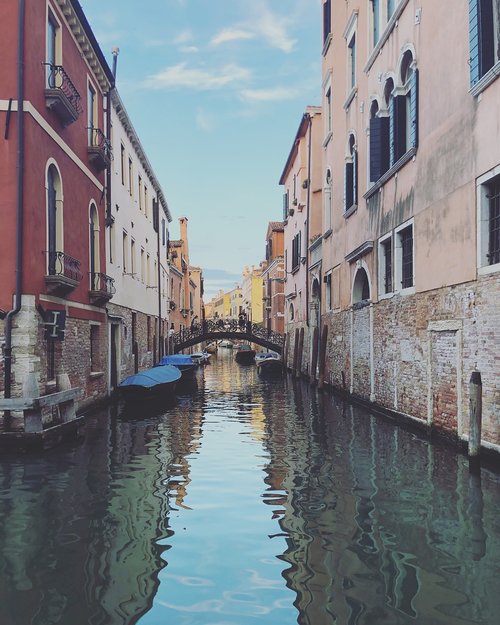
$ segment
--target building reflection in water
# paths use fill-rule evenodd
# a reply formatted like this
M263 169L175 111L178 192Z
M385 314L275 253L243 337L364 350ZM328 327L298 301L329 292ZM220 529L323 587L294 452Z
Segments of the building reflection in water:
M131 625L150 609L158 587L158 574L167 563L161 553L169 548L169 495L181 506L189 480L189 465L185 456L195 451L200 430L200 411L189 409L181 403L169 417L147 417L143 420L126 420L101 414L87 422L85 441L80 444L43 455L18 459L8 458L0 460L0 621L3 625L49 625L53 624L90 625Z
M283 573L287 586L296 593L299 625L359 625L416 623L423 625L470 623L492 624L500 611L497 555L500 551L500 522L494 518L483 519L483 497L498 497L498 485L490 474L486 491L478 476L470 476L466 460L449 449L433 446L409 432L395 428L359 408L352 407L328 395L317 394L306 385L289 380L287 406L278 411L271 401L267 403L267 444L271 459L266 469L267 491L263 494L286 537L288 548L280 558L289 565ZM492 529L488 535L484 528L486 522Z

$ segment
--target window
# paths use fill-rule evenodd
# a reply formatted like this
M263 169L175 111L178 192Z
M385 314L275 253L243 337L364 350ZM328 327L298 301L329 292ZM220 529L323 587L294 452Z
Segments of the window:
M325 292L326 310L328 311L332 310L332 276L331 272L327 274L326 274L324 279L325 283Z
M128 162L128 172L129 192L130 196L133 196L133 165L131 157L129 157Z
M354 135L350 134L348 142L348 154L345 165L344 186L344 210L345 212L357 206L357 181L358 175L357 152L356 144Z
M115 251L115 230L114 223L110 222L108 227L109 239L109 261L112 265L114 263Z
M130 271L133 277L135 274L135 240L131 238L130 258Z
M332 134L332 93L331 76L331 72L329 72L328 75L323 84L323 90L324 98L323 102L324 118L324 139L323 146L325 147L330 139Z
M98 138L96 130L97 120L97 103L96 92L92 85L91 85L89 81L88 85L87 96L88 118L88 142L89 146L93 146L98 145Z
M128 267L128 237L127 233L123 230L122 247L122 258L123 274L127 273Z
M161 223L161 230L162 242L162 246L165 246L166 244L166 222L164 218L162 218Z
M330 231L332 226L331 214L332 212L332 174L330 169L327 169L325 178L324 195L323 193L324 201L324 223L323 232L326 233Z
M294 319L294 308L292 302L289 307L289 321L293 321Z
M389 139L390 149L390 166L394 165L409 149L417 147L418 141L418 71L414 66L412 54L409 50L403 55L400 78L403 86L397 89L397 95L390 96L389 107L390 125L389 129L390 135Z
M125 186L126 182L125 183L126 178L125 165L125 148L123 144L121 144L121 177L122 185Z
M144 187L144 208L145 216L148 217L148 190L145 184Z
M393 256L392 251L392 236L390 235L380 241L379 246L379 291L382 296L393 292L393 264L392 260Z
M301 258L301 231L295 235L292 241L292 271L296 270L299 266Z
M143 248L141 248L141 257L140 255L141 261L141 280L144 284L145 280L145 253Z
M150 256L149 252L146 256L146 282L147 286L151 286L151 271L150 260Z
M414 256L413 233L413 224L401 226L396 232L395 239L395 290L403 290L408 289L414 286Z
M61 271L61 260L59 257L63 250L63 224L62 185L58 170L53 163L48 167L47 174L47 236L48 252L47 256L48 270L48 275L55 275Z
M98 280L99 280L100 264L99 233L99 223L97 210L95 204L91 204L89 218L90 231L89 235L90 253L91 290L98 290L99 285Z
M475 85L500 59L500 2L497 0L469 0L469 24L470 58L469 62L470 68L470 81L471 85Z
M289 195L288 190L284 193L283 198L283 219L284 221L288 218L289 214Z
M98 372L100 368L99 365L99 325L91 324L90 327L90 368L92 372Z
M353 289L352 300L353 304L368 300L370 299L370 286L368 276L366 270L362 267L357 270L354 281L353 285Z
M479 179L478 183L478 266L480 274L488 273L492 271L496 271L500 269L500 166Z
M323 44L326 44L327 40L331 33L331 0L326 0L323 4Z
M61 33L59 24L52 13L49 10L47 25L46 59L48 64L47 69L47 88L57 88L56 81L57 71L54 70L54 67L61 64L61 43L60 41Z
M387 20L389 20L392 16L399 0L387 0Z
M370 111L370 182L376 182L389 168L389 159L390 155L389 146L389 117L379 115L379 109L377 101L373 100Z
M356 34L354 33L348 44L348 85L350 90L354 89L356 85Z
M139 204L139 208L142 212L143 206L143 188L142 179L140 175L138 177L138 188Z
M373 35L372 44L374 47L378 42L380 37L381 25L381 9L380 5L382 0L371 0L372 6L372 31Z

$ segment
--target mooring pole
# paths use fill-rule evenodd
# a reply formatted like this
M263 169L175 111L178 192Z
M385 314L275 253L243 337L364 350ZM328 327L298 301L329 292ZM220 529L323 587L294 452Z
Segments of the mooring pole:
M320 346L319 363L318 390L324 386L325 370L325 364L326 352L328 333L328 326L324 325L322 330Z
M310 373L310 384L313 385L316 383L316 378L318 358L318 343L319 331L317 326L315 326L313 331L312 346L311 366Z
M482 408L482 386L481 375L479 371L473 371L471 375L469 386L470 399L469 400L469 431L468 454L471 461L479 462L481 442Z

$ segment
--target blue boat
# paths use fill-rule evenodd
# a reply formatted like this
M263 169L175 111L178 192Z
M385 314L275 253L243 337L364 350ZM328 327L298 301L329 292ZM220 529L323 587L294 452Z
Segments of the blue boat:
M176 386L181 377L181 373L178 368L170 365L151 368L130 376L123 380L118 386L120 392L123 397L128 400L141 400L146 398L162 396L170 396L174 394Z
M183 381L184 380L192 378L197 367L197 363L193 361L190 355L178 354L171 355L167 355L162 357L160 361L159 366L174 366L181 372Z

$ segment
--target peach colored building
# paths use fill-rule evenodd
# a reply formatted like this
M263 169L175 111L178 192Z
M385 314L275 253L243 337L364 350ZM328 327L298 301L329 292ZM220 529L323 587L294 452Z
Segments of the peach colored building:
M199 316L199 312L195 314L195 294L197 287L190 275L189 254L188 233L187 229L188 221L186 217L179 218L180 232L180 239L169 241L170 292L170 320L171 328L176 332L184 328L188 328L193 321L196 314Z
M327 357L327 381L333 386L429 428L440 430L464 440L468 437L469 380L474 369L481 371L483 388L483 445L500 450L500 175L500 130L497 122L500 93L499 3L495 0L471 0L452 4L430 0L349 0L342 2L323 1L323 46L322 57L324 213L322 263L322 324L328 328Z
M318 324L317 305L311 318L310 306L312 282L310 278L309 248L312 243L316 251L313 259L316 269L320 268L321 248L317 249L321 226L321 141L322 137L321 108L309 106L303 115L279 182L284 187L284 204L283 208L285 257L284 261L285 283L285 323L286 331L290 338L288 354L288 361L302 332L303 334L303 354L302 371L306 371L309 364L311 324ZM320 275L313 274L315 294L319 293Z

